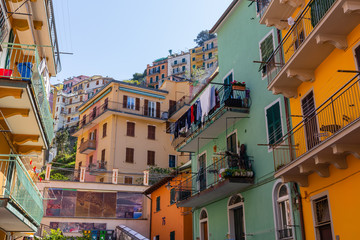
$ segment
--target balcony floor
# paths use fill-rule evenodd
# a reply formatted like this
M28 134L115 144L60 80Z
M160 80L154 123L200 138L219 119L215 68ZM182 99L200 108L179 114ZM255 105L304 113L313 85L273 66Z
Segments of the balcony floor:
M194 208L203 206L210 203L221 199L227 197L248 187L253 184L253 178L229 178L213 186L209 187L209 188L198 193L192 196L185 200L181 201L177 204L180 207L194 207Z
M2 203L7 205L5 206L0 206L0 228L8 232L33 232L37 231L37 227L33 224L20 212L9 203Z
M183 145L179 147L178 151L183 152L197 152L198 148L202 148L204 146L212 140L211 138L215 138L222 133L226 131L226 125L228 128L232 126L234 121L227 121L228 118L247 118L249 114L249 108L233 108L225 107L215 115L215 119L207 123L197 132L193 133L191 137ZM209 137L211 139L205 139Z
M332 164L339 169L347 169L346 157L348 154L352 154L360 159L359 137L360 135L360 118L348 126L340 130L330 138L322 142L318 145L298 158L277 171L275 174L275 178L282 177L285 182L293 181L298 182L301 186L306 187L308 184L307 177L314 172L318 173L322 177L329 177L328 165Z

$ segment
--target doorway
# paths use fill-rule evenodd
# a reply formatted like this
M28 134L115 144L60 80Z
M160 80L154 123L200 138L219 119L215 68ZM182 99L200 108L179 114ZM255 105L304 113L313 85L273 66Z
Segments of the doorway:
M245 230L245 222L244 211L243 198L239 195L235 195L230 198L228 205L229 230L230 237L231 239L240 240L246 240L245 235L246 237Z
M319 144L318 124L317 121L316 114L315 109L316 111L315 105L313 91L312 91L306 95L301 101L301 105L302 109L305 132L307 150L311 149L315 146Z
M207 240L209 239L208 224L208 215L206 210L204 208L200 213L200 240Z

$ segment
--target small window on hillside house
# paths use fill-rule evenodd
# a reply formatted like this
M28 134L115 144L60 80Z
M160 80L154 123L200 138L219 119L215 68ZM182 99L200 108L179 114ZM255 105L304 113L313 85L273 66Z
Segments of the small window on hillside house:
M152 166L156 165L155 164L155 152L153 151L147 151L147 165Z
M156 127L154 126L148 125L148 139L150 139L155 140L155 135Z
M127 122L127 136L131 136L134 137L135 135L135 123L131 122Z
M106 137L107 133L107 123L104 123L103 126L103 137Z
M160 197L159 195L156 199L156 212L160 211Z
M125 162L130 163L134 163L134 149L132 148L126 148L126 157Z
M276 103L266 109L266 121L268 133L268 143L270 144L274 144L282 138L282 128L281 121L280 108L280 104L281 103L277 102Z

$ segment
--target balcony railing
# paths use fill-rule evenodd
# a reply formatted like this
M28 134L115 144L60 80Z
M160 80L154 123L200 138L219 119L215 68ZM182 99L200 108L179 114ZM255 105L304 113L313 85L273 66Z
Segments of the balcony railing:
M96 164L89 164L88 169L89 172L90 170L90 175L95 174L99 172L105 172L107 171L106 164L107 166L107 161L98 161L98 163Z
M163 112L158 109L155 107L150 107L150 104L147 108L143 106L141 107L137 107L135 103L133 104L126 104L119 102L113 102L109 101L109 102L102 105L94 111L91 112L90 115L86 115L85 118L81 118L79 128L81 128L90 123L97 118L103 114L108 111L112 111L114 112L131 114L135 116L138 116L151 118L161 120L167 120L168 118L168 112Z
M185 61L181 61L174 63L176 62L172 62L171 65L172 67L180 65L187 64L187 63L186 59Z
M210 110L208 115L203 119L202 124L195 122L190 126L188 128L186 132L179 132L179 135L175 136L175 138L172 143L174 147L178 146L188 138L198 133L207 127L208 122L210 125L214 120L213 118L218 115L222 111L223 111L225 107L250 109L251 104L250 91L249 89L245 90L234 90L232 84L227 86L221 86L218 90L218 96L219 102L214 108ZM172 124L170 131L172 132L176 131L175 126L177 124Z
M275 170L278 170L299 158L303 155L319 145L322 144L353 123L359 120L360 116L360 103L359 74L358 74L329 98L315 110L304 116L302 121L286 134L281 141L277 143L273 146L274 164Z
M271 1L272 0L258 0L255 2L257 5L257 13L259 14L260 18L260 20L263 16L265 12Z
M168 113L169 111L169 118L180 109L184 106L187 105L189 105L191 101L191 97L187 96L182 97L180 100L178 100L174 106L170 107Z
M57 38L56 28L55 21L55 17L54 13L53 4L52 0L46 0L47 15L51 40L52 45L53 49L54 56L54 60L56 67L56 71L59 73L61 70L60 53Z
M218 184L228 178L237 178L242 179L246 182L251 182L253 178L254 174L252 168L252 160L250 160L248 156L239 156L238 154L230 153L228 151L228 156L223 156L217 161L210 165L205 168L200 168L197 173L181 182L176 188L176 190L178 193L178 201L182 201L207 189Z
M38 52L37 46L33 45L29 45L9 43L3 43L2 45L3 53L6 53L5 66L4 72L0 73L0 78L19 80L31 81L31 84L38 108L39 108L41 121L45 129L45 132L49 142L51 142L54 137L53 124L53 120L45 88L43 76L38 73L38 67L40 63L40 58Z
M43 215L43 209L42 196L19 157L15 155L8 155L0 154L0 198L8 199L10 204L12 204L23 211L24 215L28 216L39 226Z
M154 70L150 69L149 71L149 75L148 73L149 77L151 75L160 74L160 69L158 70Z
M92 140L90 139L86 141L81 143L80 145L79 152L82 153L88 152L91 151L96 150L96 140Z
M309 36L327 12L336 1L337 0L311 0L304 9L293 25L284 37L282 41L262 67L262 71L266 74L268 80L268 84L270 85L284 66L305 41Z

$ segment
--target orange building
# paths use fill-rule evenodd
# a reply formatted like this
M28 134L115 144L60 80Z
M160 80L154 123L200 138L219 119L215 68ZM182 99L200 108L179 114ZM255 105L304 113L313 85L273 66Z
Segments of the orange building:
M187 178L191 173L191 162L189 162L180 167L178 171L173 173L169 176L162 179L147 189L144 193L146 195L151 195L151 213L150 228L151 234L150 239L168 239L173 240L177 239L188 240L192 240L192 215L191 208L177 207L176 202L188 192L177 189L177 184Z
M166 56L165 58L161 58L154 61L152 66L151 67L149 63L147 66L146 72L147 70L146 82L147 84L154 87L154 88L158 88L161 81L163 79L167 77L168 77L168 59Z

